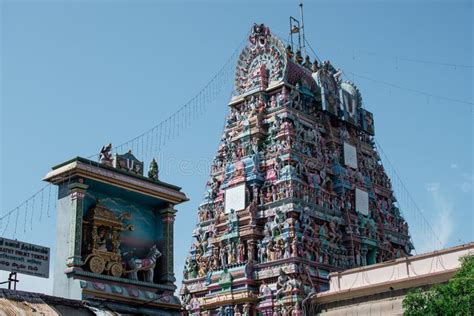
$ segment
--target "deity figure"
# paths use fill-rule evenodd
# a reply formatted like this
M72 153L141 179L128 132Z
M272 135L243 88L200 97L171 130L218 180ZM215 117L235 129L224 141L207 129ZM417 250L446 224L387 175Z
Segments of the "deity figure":
M279 271L279 276L276 283L276 296L278 297L285 291L287 287L287 283L289 280L288 276L286 274L281 267Z
M291 246L291 256L293 257L297 257L298 255L298 241L296 236L292 241Z
M342 237L342 236L337 230L337 224L335 220L334 220L329 223L329 234L330 242L339 242Z
M99 162L103 164L110 165L112 165L113 158L112 157L112 144L110 143L107 145L102 147L102 148L99 155Z
M281 307L279 306L275 309L274 310L272 316L282 316L281 311Z
M271 237L272 235L272 229L273 223L271 218L269 217L268 216L267 221L264 226L264 230L263 232L265 237Z
M255 260L255 242L252 240L248 240L247 243L247 260L250 264L251 263Z
M148 173L148 177L153 180L158 181L159 177L159 170L157 162L154 157L152 161L151 161Z
M234 316L241 316L241 314L239 306L236 304L234 307L233 313L234 311Z
M327 224L325 222L324 224L320 226L319 231L319 237L321 241L327 241L327 230L328 232L327 228Z
M235 231L237 228L238 230L238 217L236 211L233 209L231 209L229 215L228 214L227 228L227 232L229 233Z
M241 241L239 241L239 243L237 247L238 257L238 261L239 263L243 263L245 260L245 247L243 242Z
M284 254L284 243L282 239L279 239L274 248L275 255L275 259L278 260L282 259Z
M288 88L285 86L284 85L281 92L278 96L277 101L277 105L280 106L285 106L288 104L289 98Z
M225 316L225 310L224 306L221 306L218 311L217 314L217 316Z
M228 264L227 257L226 245L223 243L222 242L219 250L220 260L221 265L224 266Z
M184 284L183 287L182 291L181 298L183 305L188 305L192 297L190 292L186 284Z
M242 316L248 316L252 315L250 313L250 304L246 303L243 306L243 311Z
M355 261L357 266L361 266L362 262L361 263L361 258L360 247L356 247L355 250L355 254L354 252L355 257Z
M257 247L258 249L258 259L260 263L262 263L266 262L267 255L266 254L266 249L261 240L260 240Z
M263 281L259 288L259 294L262 296L272 296L272 292L270 288L266 283L267 282Z
M284 253L284 258L286 259L290 258L291 254L291 248L290 243L288 239L285 240Z
M272 95L270 99L270 108L275 108L277 105L277 103L275 95Z
M232 264L236 262L236 248L234 240L227 245L228 256L228 260L229 264Z
M102 251L108 251L107 247L110 240L108 230L105 226L101 226L97 228L97 233L98 234L94 235L95 230L93 230L93 240L96 245L96 249Z
M296 301L293 309L291 313L291 316L302 316L302 313L300 305L298 301L297 302Z
M273 245L273 241L271 239L266 248L266 256L268 261L274 261L275 259L275 253Z
M216 251L215 249L212 255L210 260L211 262L211 266L212 270L216 270L218 269L220 265L219 258L219 249L218 247Z
M204 277L206 274L208 269L208 263L205 257L201 256L199 256L197 257L198 271L198 276L200 277Z

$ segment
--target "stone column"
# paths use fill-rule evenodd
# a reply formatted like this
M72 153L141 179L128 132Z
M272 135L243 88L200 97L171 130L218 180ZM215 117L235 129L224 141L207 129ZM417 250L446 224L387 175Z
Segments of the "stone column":
M174 225L175 216L176 210L174 210L172 206L167 208L160 211L162 221L163 225L163 257L162 262L163 266L162 271L161 280L172 285L176 280L174 273L173 263Z
M69 246L68 256L65 264L69 267L79 267L83 264L81 255L82 239L82 225L84 209L83 208L83 201L88 185L84 184L82 179L80 179L76 182L68 185L69 194L71 203L71 210L69 226L69 238L68 242Z

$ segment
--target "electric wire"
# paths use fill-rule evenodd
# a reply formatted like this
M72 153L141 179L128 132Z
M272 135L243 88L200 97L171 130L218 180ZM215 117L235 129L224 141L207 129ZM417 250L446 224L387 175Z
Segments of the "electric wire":
M445 100L457 103L466 104L471 106L474 105L474 102L457 99L440 95L427 92L416 89L406 87L396 84L381 80L375 79L349 71L345 70L347 71L342 71L348 73L356 77L367 80L377 83L385 85L399 89L408 91L419 94L425 95L431 97Z
M470 69L474 68L474 66L472 65L458 64L453 63L441 62L429 60L425 60L417 58L398 56L391 56L380 54L381 53L370 52L362 50L353 50L353 53L359 54L363 54L372 56L376 56L389 59L395 60L396 62L400 61L404 61L414 63L425 64L439 66L451 67L456 69L457 68L463 68Z
M206 105L201 103L213 101L219 94L225 82L226 76L231 75L230 68L235 67L236 58L238 57L243 45L246 41L249 33L247 33L245 37L234 50L231 55L206 85L191 99L165 119L144 132L113 148L114 152L121 148L127 148L130 144L133 152L141 152L143 156L150 153L150 135L160 131L157 147L160 148L169 140L180 135L176 125L179 125L178 129L183 127L180 124L182 115L189 125L192 111L195 117L204 113L207 109ZM13 235L16 236L18 225L18 219L20 211L24 206L25 215L23 229L23 233L26 233L26 229L29 210L29 205L31 205L31 216L33 216L35 198L40 195L44 197L44 191L48 188L47 215L50 218L51 194L52 183L48 183L28 198L18 205L10 210L0 215L0 224L3 225L5 219L7 219L6 224L3 228L2 235L4 237L10 222L10 216L16 212L16 220ZM85 158L90 159L98 156L96 153ZM57 198L54 198L54 206L56 208ZM67 183L69 184L71 179L68 175ZM30 228L32 228L32 218L30 218ZM40 211L40 219L42 215L42 211Z
M343 73L348 73L356 77L367 80L373 82L383 84L395 88L402 90L409 91L415 93L424 95L429 97L441 99L457 103L469 105L471 106L471 112L472 110L472 105L474 105L474 102L470 101L462 100L453 98L424 91L412 88L401 86L400 85L385 81L371 78L364 75L360 75L350 71L346 71L342 70ZM307 42L308 46L313 55L321 62L321 60L316 53L308 41Z
M430 223L426 218L423 213L414 199L411 195L406 186L399 175L394 166L390 160L387 156L381 145L379 144L377 140L374 139L377 148L382 154L384 156L385 160L391 167L395 176L403 189L405 193L411 201L411 202L414 206L416 211L420 214L422 219L430 230L432 234L433 237L435 238L441 248L443 244L436 234Z

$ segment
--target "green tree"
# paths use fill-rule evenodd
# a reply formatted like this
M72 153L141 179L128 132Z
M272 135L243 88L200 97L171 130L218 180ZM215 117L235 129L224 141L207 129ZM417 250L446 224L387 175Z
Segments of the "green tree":
M419 288L409 292L403 301L404 315L410 316L447 315L474 315L474 255L469 255L461 258L461 266L451 280L447 283L434 286L427 291L423 291Z

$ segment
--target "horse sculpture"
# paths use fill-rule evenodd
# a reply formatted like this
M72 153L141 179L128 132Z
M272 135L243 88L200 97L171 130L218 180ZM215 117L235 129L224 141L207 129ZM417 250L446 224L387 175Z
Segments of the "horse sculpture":
M149 252L145 259L132 258L128 261L128 265L130 270L123 272L129 274L129 280L138 280L138 271L144 271L144 281L152 283L154 276L154 269L158 258L163 254L157 249L156 245L152 245L154 246L150 248Z

